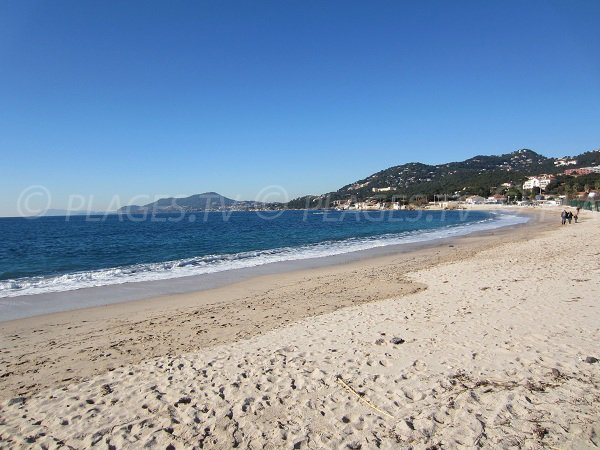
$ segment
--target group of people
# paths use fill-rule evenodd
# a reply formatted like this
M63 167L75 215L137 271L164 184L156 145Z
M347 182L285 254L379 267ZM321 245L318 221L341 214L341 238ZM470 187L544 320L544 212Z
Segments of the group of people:
M573 218L576 224L578 221L578 216L580 209L581 208L577 207L575 213L574 213L570 211L563 210L561 214L562 224L564 226L567 222L571 225Z

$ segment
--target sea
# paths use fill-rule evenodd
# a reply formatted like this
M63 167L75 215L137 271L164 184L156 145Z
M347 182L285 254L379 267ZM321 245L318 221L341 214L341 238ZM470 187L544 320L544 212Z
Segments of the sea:
M0 218L0 298L36 295L127 283L161 280L234 270L286 261L320 258L388 246L427 242L522 223L528 219L516 214L467 210L455 211L295 211L235 211L141 215L120 215L14 218Z

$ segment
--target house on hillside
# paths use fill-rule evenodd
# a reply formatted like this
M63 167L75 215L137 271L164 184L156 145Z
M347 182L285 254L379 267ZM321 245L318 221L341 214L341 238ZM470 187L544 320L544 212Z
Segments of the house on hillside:
M600 173L600 166L589 166L591 167L586 167L574 169L568 169L563 172L564 175L576 176L583 175L588 175L594 173Z
M539 188L545 190L547 187L556 177L552 175L539 175L541 176L530 177L524 182L523 187L524 190L530 190L534 188Z
M554 161L554 165L557 166L573 165L577 164L577 160L575 159L570 159L566 157L564 157Z

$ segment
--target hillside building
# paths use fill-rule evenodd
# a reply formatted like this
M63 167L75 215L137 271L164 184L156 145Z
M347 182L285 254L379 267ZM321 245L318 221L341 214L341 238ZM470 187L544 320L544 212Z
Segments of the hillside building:
M529 177L529 179L523 183L523 190L530 190L536 188L540 188L541 190L545 190L555 177L550 175L544 175L540 176L534 177Z
M577 159L561 158L555 161L554 160L554 165L557 166L562 166L573 165L577 164Z
M586 175L594 173L599 173L600 175L600 166L592 166L590 167L579 168L573 169L568 169L564 171L564 175L576 176L581 175Z

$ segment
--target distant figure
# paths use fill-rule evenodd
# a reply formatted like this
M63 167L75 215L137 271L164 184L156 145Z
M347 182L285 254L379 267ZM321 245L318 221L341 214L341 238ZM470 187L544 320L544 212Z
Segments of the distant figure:
M567 214L566 210L563 210L561 214L562 224L563 225L567 224L566 223L567 218Z
M578 224L578 218L579 208L577 208L575 213L573 214L573 218L576 224L577 222Z
M567 219L569 223L570 225L571 223L573 218L573 214L570 210L567 214Z

